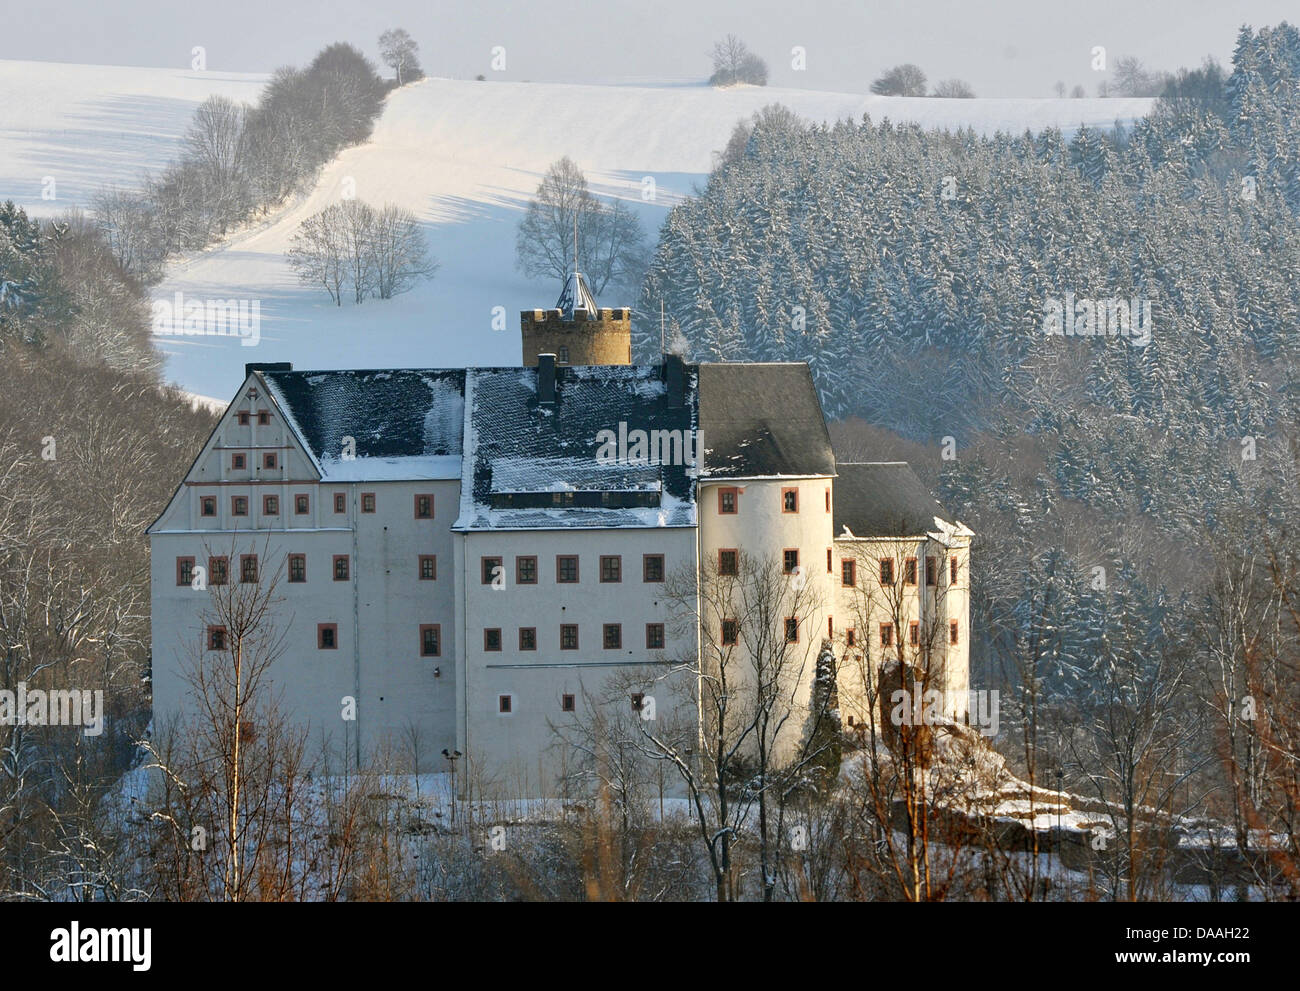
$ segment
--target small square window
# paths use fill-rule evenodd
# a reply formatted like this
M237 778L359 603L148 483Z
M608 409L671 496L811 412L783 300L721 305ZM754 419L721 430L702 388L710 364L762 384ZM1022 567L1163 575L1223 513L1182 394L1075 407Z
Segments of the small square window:
M484 630L484 650L498 652L502 650L501 639L501 628L488 628Z
M893 642L893 626L889 623L881 623L879 629L880 641L880 645L887 648L892 646Z
M236 516L243 517L248 515L248 498L245 496L232 496L231 503L231 508L232 516Z
M643 556L643 583L655 583L664 581L665 567L665 559L663 554L648 554Z
M650 623L646 625L646 649L655 650L663 649L665 644L665 628L663 623Z
M735 549L721 549L718 553L718 571L720 576L738 576L738 551Z
M950 637L950 644L955 645L959 643L959 622L956 620L952 620L949 625Z
M721 623L721 644L724 646L730 646L738 643L738 622L733 619L723 619Z
M225 556L209 557L209 580L212 585L227 585L229 572L228 565L228 560Z
M419 579L427 581L436 580L436 555L419 555L418 560L418 569Z
M250 411L238 411L236 414L237 425L242 426L248 426L250 423Z
M223 650L227 649L227 641L226 630L224 626L209 626L207 629L207 646L209 650Z
M621 649L621 624L603 624L603 645L604 649Z
M177 577L176 584L180 586L190 585L193 581L195 562L194 557L178 557L176 560L176 573Z
M917 559L914 557L905 558L904 565L904 583L907 585L917 585Z
M502 714L510 714L512 711L512 696L504 694L498 696L498 711Z
M279 502L278 495L271 494L263 496L263 515L268 515L272 516L279 515Z
M431 494L417 494L414 498L414 515L416 519L430 519L434 518L434 496Z
M576 709L576 699L574 694L563 694L561 698L561 707L563 712L574 712Z
M785 639L787 643L798 643L798 619L793 617L787 617L785 620Z
M278 465L278 455L274 452L263 452L263 469L275 469Z
M296 494L294 497L294 505L295 515L305 515L309 513L310 509L310 497L306 494Z
M879 560L879 578L881 585L890 586L894 585L894 560L892 558Z
M420 656L433 657L440 656L441 651L440 632L440 624L427 624L419 626L420 640Z
M232 453L231 458L231 469L237 471L245 469L247 465L246 454L242 453Z
M258 560L256 555L241 555L241 583L245 583L249 584L258 582Z
M556 561L557 573L557 583L577 583L579 579L579 566L578 555L557 555Z
M798 490L795 488L784 488L782 491L782 509L784 513L798 513Z
M215 517L217 514L217 496L202 496L200 500L200 506L201 516L206 517Z
M372 514L376 512L376 498L375 493L361 493L361 512L367 514Z
M600 556L600 583L621 583L621 556Z
M259 410L257 414L257 421L259 426L266 426L270 425L271 419L271 413L267 410Z
M578 625L574 624L562 624L560 630L560 648L563 650L574 650L578 649Z
M291 583L306 583L306 555L299 553L288 554L288 581Z
M799 553L798 549L786 549L783 553L783 566L785 574L796 574L799 564Z
M517 584L523 585L532 584L537 584L538 578L538 565L536 556L517 556L516 561L516 576Z
M524 651L532 651L536 650L536 628L528 627L518 629L519 650Z
M330 623L326 624L317 624L318 645L318 649L337 649L338 643L338 639L337 624Z
M842 586L847 587L854 587L856 584L856 561L849 559L844 559L841 564L842 570Z
M348 555L333 555L333 581L346 581L350 580L350 561Z
M727 487L718 489L718 513L724 515L736 514L738 511L738 497L739 489L732 487Z
M502 558L493 556L481 557L481 584L487 585L491 585L497 577L503 575Z
M343 514L347 512L346 497L346 493L335 493L333 497L334 512L337 514Z

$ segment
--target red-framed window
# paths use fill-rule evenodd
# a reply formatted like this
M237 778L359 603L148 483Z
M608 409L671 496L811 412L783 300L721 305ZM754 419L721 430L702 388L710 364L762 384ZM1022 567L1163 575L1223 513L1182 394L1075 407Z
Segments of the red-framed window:
M270 425L271 419L270 411L265 409L260 409L257 413L257 421L259 426L266 426Z
M892 623L881 623L879 626L880 646L886 648L893 646L893 627Z
M665 556L661 554L644 554L643 559L643 583L656 583L665 581Z
M739 487L721 487L718 491L718 514L723 515L732 515L738 513L739 493Z
M332 559L332 573L334 581L350 581L350 559L349 555L334 555Z
M560 649L565 650L574 650L578 649L579 639L579 629L577 624L562 624L560 628Z
M414 497L414 519L434 519L434 494L416 494Z
M833 574L833 549L829 547L826 550L826 568L827 574Z
M248 496L231 496L231 512L232 516L245 517L248 515Z
M796 548L788 548L783 550L783 569L785 574L794 574L798 568L799 564L799 550Z
M828 623L827 634L829 638L833 639L834 637L833 617L828 617Z
M498 574L504 574L503 569L502 558L498 556L483 556L481 559L481 584L486 585L491 585Z
M211 625L207 627L207 635L206 637L207 649L220 651L227 649L227 632L225 626L215 625Z
M372 492L363 492L361 495L361 512L365 514L372 514L376 512L376 495Z
M599 582L604 583L621 583L621 556L613 555L602 555L600 559L600 573Z
M556 583L579 583L579 557L575 555L556 555Z
M503 694L498 696L498 712L501 714L508 714L512 713L512 696L508 694Z
M241 577L241 583L255 584L259 579L258 559L256 554L240 555Z
M938 582L938 559L934 556L927 555L925 559L925 576L927 586L934 587Z
M306 576L306 557L305 553L292 553L288 555L288 582L293 583L305 583L307 579Z
M347 510L345 493L340 492L333 495L333 500L334 512L337 514L345 514Z
M850 648L856 646L856 634L854 628L851 627L846 629L845 634L845 638L846 646Z
M561 709L565 712L572 712L576 711L576 699L574 694L562 694L561 699Z
M213 495L205 495L200 497L200 515L204 517L213 517L217 516L217 497Z
M262 509L263 515L275 516L279 516L279 499L278 495L272 494L263 495L263 505Z
M441 655L441 647L440 624L421 624L419 628L419 643L420 655L426 657L437 657Z
M919 621L914 620L909 622L909 643L914 646L918 646L920 642L920 626Z
M310 495L303 493L294 494L294 509L295 515L307 515L310 511Z
M879 581L882 586L893 586L894 582L894 561L892 558L880 559L879 566Z
M538 562L536 556L516 556L516 579L518 585L538 584Z
M906 557L904 563L904 584L909 585L917 585L917 559L914 557Z
M798 501L799 493L797 488L788 487L781 490L781 498L782 512L789 514L798 513L799 509Z
M950 584L955 585L958 583L959 568L958 557L954 555L950 559Z
M229 579L229 564L227 556L211 556L209 560L208 574L210 585L226 585Z
M519 650L524 651L533 651L537 650L536 627L521 627L518 631L518 636Z
M738 549L727 548L718 550L718 572L720 576L738 576Z
M646 649L655 650L663 649L665 645L665 625L662 623L648 623L646 626Z
M950 636L949 643L955 646L959 641L959 620L951 620L949 624L949 632Z
M263 469L276 469L278 466L278 456L276 452L263 452L262 463Z
M248 426L250 423L250 412L241 410L236 412L236 421L239 426Z
M856 587L856 561L852 559L842 559L841 565L842 575L842 587Z
M724 618L721 622L721 644L724 646L731 646L738 643L738 639L739 625L737 620Z
M830 514L831 511L831 490L828 486L825 490L825 511Z
M418 574L419 580L428 581L436 580L437 575L436 560L436 555L418 555Z
M230 462L230 469L236 471L241 471L246 469L247 465L247 454L240 452L231 453Z
M491 652L500 652L502 648L501 628L484 628L484 651Z
M338 628L336 623L317 623L317 645L318 649L337 649L338 645Z
M195 557L176 557L176 584L179 586L186 586L192 584L195 564Z
M615 623L603 624L602 637L603 649L621 649L622 645L621 628L621 624Z
M797 617L787 617L785 620L785 641L788 643L797 643L799 639L799 622Z

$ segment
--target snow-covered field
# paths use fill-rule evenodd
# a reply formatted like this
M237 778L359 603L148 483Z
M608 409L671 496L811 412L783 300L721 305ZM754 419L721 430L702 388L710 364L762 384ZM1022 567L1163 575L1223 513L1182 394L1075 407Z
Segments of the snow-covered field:
M791 89L665 85L581 85L429 79L392 94L370 142L345 151L325 169L312 193L219 246L175 264L154 298L257 300L260 314L259 343L252 348L231 337L159 337L170 380L197 394L227 398L241 382L244 362L290 360L299 368L428 367L519 363L518 310L553 305L560 286L526 279L514 267L515 227L545 168L564 154L574 158L599 194L621 197L637 210L652 241L669 208L703 181L737 121L776 101L813 120L888 118L947 128L970 126L980 133L1129 122L1147 111L1150 100L947 100L892 98ZM58 175L59 208L85 201L101 183L128 183L139 170L166 162L195 104L212 91L252 101L261 77L0 61L0 194L44 214L52 211L40 198L40 176ZM357 197L374 205L396 201L425 221L430 247L442 266L434 280L395 300L334 307L322 291L300 286L283 258L297 225L354 186ZM504 330L493 330L496 307L505 309ZM636 303L604 294L603 306ZM643 198L647 176L655 183L653 200Z

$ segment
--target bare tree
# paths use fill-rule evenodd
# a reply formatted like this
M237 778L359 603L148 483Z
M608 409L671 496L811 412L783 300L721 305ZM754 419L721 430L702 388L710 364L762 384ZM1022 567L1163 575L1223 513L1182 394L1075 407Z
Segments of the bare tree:
M711 55L713 70L709 83L715 86L726 86L739 84L766 85L768 76L767 64L758 56L749 50L746 44L736 35L730 34L714 45Z
M940 98L971 99L976 95L972 87L964 81L959 79L945 79L936 84L932 96Z
M423 72L418 60L418 45L404 28L397 28L384 31L379 38L379 44L382 61L395 70L397 86L422 78Z
M371 225L369 246L374 290L380 299L389 299L410 290L421 280L431 278L440 266L428 254L424 236L414 215L410 211L392 204L387 204L377 212Z
M893 66L871 83L871 92L877 95L918 97L926 95L926 76L919 66L909 63Z

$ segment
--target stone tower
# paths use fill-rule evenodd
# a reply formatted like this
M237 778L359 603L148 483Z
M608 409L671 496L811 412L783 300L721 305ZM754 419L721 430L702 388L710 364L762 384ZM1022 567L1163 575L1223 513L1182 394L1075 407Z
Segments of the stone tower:
M630 308L599 308L583 275L576 271L568 277L554 308L521 311L522 363L526 366L537 366L539 354L555 354L557 365L626 365L631 363Z

